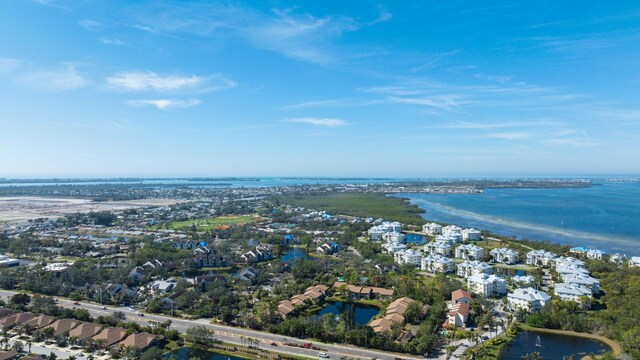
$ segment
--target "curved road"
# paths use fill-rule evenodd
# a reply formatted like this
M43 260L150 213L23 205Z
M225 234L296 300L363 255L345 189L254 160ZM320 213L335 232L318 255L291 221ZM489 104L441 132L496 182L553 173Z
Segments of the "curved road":
M242 343L241 336L260 340L260 348L273 352L290 355L296 355L311 358L317 358L319 351L292 346L287 346L284 342L302 345L309 341L329 354L333 360L342 357L361 359L370 359L374 358L383 360L406 359L422 359L418 357L339 344L327 344L303 339L299 339L245 328L211 324L208 319L187 320L185 319L154 314L145 314L139 317L139 312L125 307L109 307L105 309L100 305L92 303L82 302L75 306L72 300L59 298L59 306L71 308L82 308L88 310L93 317L110 315L114 312L119 311L125 314L128 320L136 322L142 325L149 325L149 321L162 322L168 320L173 321L170 328L186 334L187 328L202 325L212 330L216 339L240 346ZM8 297L18 293L13 291L0 290L0 296ZM272 342L276 342L279 346L270 346Z

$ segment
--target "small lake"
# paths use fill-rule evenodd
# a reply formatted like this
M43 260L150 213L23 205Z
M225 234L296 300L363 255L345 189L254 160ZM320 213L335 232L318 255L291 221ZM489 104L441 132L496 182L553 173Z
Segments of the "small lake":
M417 245L422 245L426 243L426 238L422 235L410 233L406 233L405 235L405 239L406 243Z
M546 360L562 360L564 356L574 355L574 359L579 359L583 356L588 355L592 353L597 355L612 350L609 346L599 341L582 337L524 331L520 331L510 344L506 345L500 357L501 360L520 360L523 355L534 352L539 352L542 358ZM540 338L538 347L538 337Z
M217 353L199 349L185 347L168 353L163 356L167 359L186 360L194 359L209 360L245 360L247 359L235 356L224 355Z
M308 259L309 257L306 252L306 248L294 247L288 249L281 255L280 260L283 262L289 262L293 263L298 260L304 259Z
M342 317L346 321L352 325L365 325L375 316L379 313L379 309L376 307L364 305L356 303L349 303L337 301L338 302L328 302L328 304L317 313L321 317L326 314L331 314Z

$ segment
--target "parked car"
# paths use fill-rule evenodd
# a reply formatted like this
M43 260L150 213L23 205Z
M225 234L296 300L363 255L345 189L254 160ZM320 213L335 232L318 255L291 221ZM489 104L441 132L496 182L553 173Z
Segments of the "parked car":
M330 358L329 354L325 352L320 352L318 355L318 357L326 359Z

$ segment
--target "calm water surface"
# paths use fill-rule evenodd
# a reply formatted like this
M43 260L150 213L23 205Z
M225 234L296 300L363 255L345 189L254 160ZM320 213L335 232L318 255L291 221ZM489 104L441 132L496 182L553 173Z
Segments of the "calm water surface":
M337 316L342 316L345 320L353 325L366 325L373 317L379 313L379 309L375 307L355 303L335 302L329 302L323 309L318 312L318 316L322 316L326 314L333 314Z
M579 359L592 353L597 355L612 350L607 345L598 341L586 338L552 334L547 334L525 331L521 331L506 348L500 356L500 360L520 360L523 355L533 352L539 352L543 359L548 360L563 360L563 356L567 356L574 355L574 359Z
M640 194L640 184L635 183L597 185L590 188L562 189L489 189L480 194L399 194L426 211L422 217L429 220L455 224L486 230L505 235L536 240L544 240L577 246L592 246L608 252L620 252L631 256L640 255Z

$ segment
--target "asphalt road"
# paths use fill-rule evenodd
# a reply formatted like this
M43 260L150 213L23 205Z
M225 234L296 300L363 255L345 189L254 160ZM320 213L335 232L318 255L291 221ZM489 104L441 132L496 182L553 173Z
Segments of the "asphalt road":
M382 360L407 359L422 359L419 357L411 356L339 344L329 344L295 338L243 328L211 324L208 319L189 320L161 315L144 313L144 316L139 316L137 310L132 310L127 307L108 307L104 310L102 305L83 302L76 306L73 301L60 298L59 305L65 307L86 309L93 317L110 315L118 310L126 315L128 321L133 321L143 325L149 325L150 321L162 322L168 320L173 321L170 328L185 333L188 328L201 325L205 326L213 331L215 338L224 342L241 346L242 342L241 337L247 337L259 340L261 349L265 349L277 353L301 356L311 358L317 358L320 351L285 345L285 343L302 344L310 342L329 354L333 360L342 357L361 359L370 359L374 358ZM5 298L14 295L15 291L0 290L0 295ZM270 346L274 342L279 346Z

